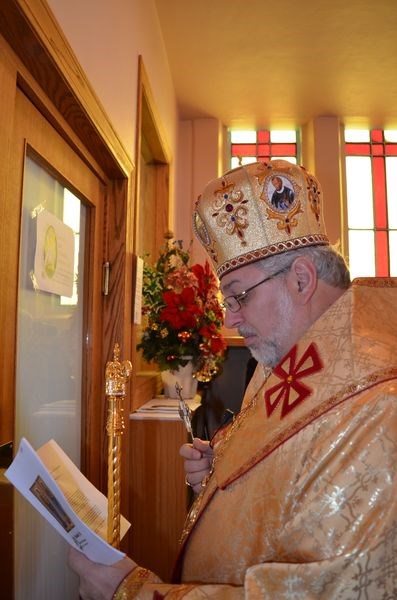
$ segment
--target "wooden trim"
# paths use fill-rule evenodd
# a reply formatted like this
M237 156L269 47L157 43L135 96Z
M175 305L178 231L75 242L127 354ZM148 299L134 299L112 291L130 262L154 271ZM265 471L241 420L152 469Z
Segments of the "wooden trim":
M106 173L92 155L87 151L87 147L84 145L79 137L62 115L53 105L48 102L48 98L37 83L23 66L19 63L17 75L17 85L24 93L39 111L49 122L52 126L92 171L105 183L108 181Z
M142 56L138 55L138 88L137 117L136 128L137 132L136 139L136 150L135 161L138 162L139 158L139 134L141 130L145 131L147 140L154 161L162 164L171 162L171 153L164 134L161 122L155 103L149 80L144 65Z
M136 231L139 221L139 188L140 184L139 171L139 165L141 157L142 147L144 142L142 133L145 132L145 143L153 161L157 164L168 165L170 161L170 153L163 134L161 130L160 120L157 114L149 82L143 62L142 55L138 56L138 81L137 104L136 122L135 151L136 173L135 180L135 200L134 223L135 223L133 252L137 255L137 246L138 232Z
M121 360L132 358L131 340L132 336L131 327L132 295L132 253L127 250L127 241L131 233L131 219L130 215L131 207L127 200L128 194L122 181L112 180L108 191L112 201L107 201L106 212L107 230L111 235L107 235L105 255L111 264L109 284L109 294L103 298L103 317L104 321L103 336L103 363L104 367L107 361L113 360L113 351L115 342L119 342L121 350ZM126 454L127 450L123 450L122 477L123 481L128 478L129 467L128 458ZM101 457L107 457L107 436L102 436ZM106 468L102 472L102 489L106 489L107 475ZM105 431L107 405L105 403L103 416L102 431ZM124 514L128 514L128 509L122 498L122 509ZM105 383L103 368L101 385L103 391ZM131 390L128 394L127 402L132 403ZM129 405L124 407L129 413ZM123 440L123 447L127 443ZM128 432L124 437L128 437Z
M244 339L240 336L235 335L237 336L225 336L225 340L228 347L240 347L245 346Z
M15 168L10 159L10 152L13 126L13 122L10 116L14 111L16 87L15 82L15 69L8 60L8 56L4 52L4 60L0 64L0 135L2 150L0 164L0 276L1 286L0 309L0 321L2 329L3 342L0 354L0 409L1 413L0 424L0 445L14 439L14 419L15 405L14 401L15 373L15 337L16 333L15 320L15 283L6 267L11 264L13 269L17 270L18 258L15 252L15 247L9 238L9 231L15 231L13 225L20 216L18 203L13 207L8 204L10 180L10 170ZM2 41L0 38L0 51L3 55ZM17 248L19 240L14 240Z
M170 153L156 108L148 79L141 55L138 59L138 81L135 156L136 167L135 188L135 204L134 255L138 255L142 251L140 240L149 234L149 232L139 231L140 222L141 198L140 181L144 160L146 168L152 169L154 185L153 203L156 208L150 225L150 235L154 242L154 246L156 253L164 243L164 236L169 227L169 165L171 158ZM134 368L133 379L134 396L131 409L137 408L153 397L153 374L140 369L155 369L155 365L147 366L140 358L135 349L141 330L140 326L134 326L132 340L133 347L132 351ZM158 385L154 388L159 391Z

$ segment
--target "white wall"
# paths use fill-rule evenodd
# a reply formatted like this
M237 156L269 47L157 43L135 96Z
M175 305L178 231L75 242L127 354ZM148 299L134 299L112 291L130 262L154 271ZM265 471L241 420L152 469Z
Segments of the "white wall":
M176 199L178 210L175 219L175 238L183 240L186 248L192 240L192 262L199 262L203 264L208 258L206 251L194 235L192 225L192 215L195 203L205 186L210 180L219 176L224 171L222 160L223 126L216 118L199 118L192 120L180 121L176 176Z
M154 101L172 157L174 157L177 133L177 110L174 90L154 0L46 0L114 127L128 154L134 162L137 91L138 57L141 53L152 91Z

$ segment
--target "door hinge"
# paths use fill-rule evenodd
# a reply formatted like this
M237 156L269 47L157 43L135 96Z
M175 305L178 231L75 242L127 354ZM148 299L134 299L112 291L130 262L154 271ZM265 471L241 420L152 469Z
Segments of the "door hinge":
M110 267L110 263L107 261L103 263L102 270L102 292L105 297L109 294L109 285Z

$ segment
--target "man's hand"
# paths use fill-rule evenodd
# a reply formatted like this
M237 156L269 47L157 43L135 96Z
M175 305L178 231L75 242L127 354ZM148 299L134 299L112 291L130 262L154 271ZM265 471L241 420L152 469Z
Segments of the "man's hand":
M180 449L180 455L185 459L184 463L184 467L186 475L186 482L190 484L196 494L200 492L202 488L201 484L204 478L209 474L212 464L214 452L208 441L201 440L200 438L194 438L193 444L184 444Z
M111 600L114 593L123 579L137 566L130 558L126 557L111 566L104 565L90 561L84 554L73 548L72 547L69 551L68 561L70 568L80 577L80 585L79 589L80 597L84 600Z

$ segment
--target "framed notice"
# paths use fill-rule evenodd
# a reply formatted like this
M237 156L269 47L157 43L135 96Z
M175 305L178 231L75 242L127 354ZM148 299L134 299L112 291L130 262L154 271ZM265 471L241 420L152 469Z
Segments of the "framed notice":
M72 229L61 220L47 210L43 210L36 216L36 231L37 233L34 266L35 288L48 292L62 296L72 297L73 291L74 269L74 234Z

